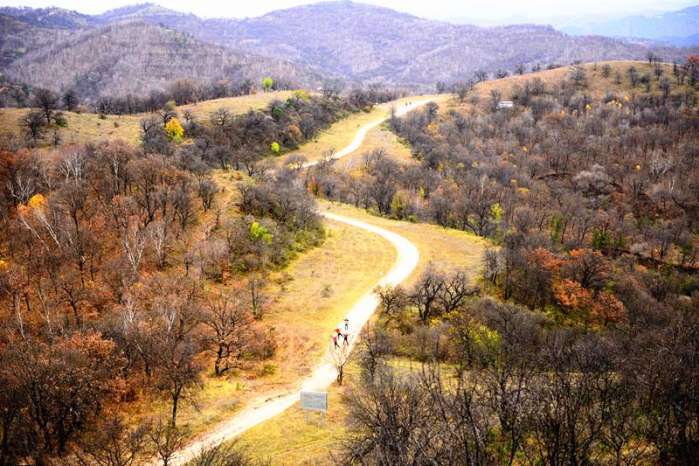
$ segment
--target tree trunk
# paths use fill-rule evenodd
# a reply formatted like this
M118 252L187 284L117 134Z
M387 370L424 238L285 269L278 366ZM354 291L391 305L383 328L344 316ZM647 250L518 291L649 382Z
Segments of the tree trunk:
M179 400L181 391L181 389L177 388L172 394L172 400L173 404L172 409L172 413L171 424L172 428L176 428L176 421L178 405Z

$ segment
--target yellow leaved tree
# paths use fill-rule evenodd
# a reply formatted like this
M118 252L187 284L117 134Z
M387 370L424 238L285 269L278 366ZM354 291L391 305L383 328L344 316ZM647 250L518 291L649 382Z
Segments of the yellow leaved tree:
M35 194L28 200L27 205L32 209L42 209L45 207L46 203L46 198L41 194Z
M178 143L182 141L184 134L184 129L180 123L177 118L172 118L165 124L165 130L170 140Z
M32 214L37 215L41 215L47 203L46 198L41 194L34 194L26 203L26 205L18 205L17 212L21 215L19 216L24 216Z

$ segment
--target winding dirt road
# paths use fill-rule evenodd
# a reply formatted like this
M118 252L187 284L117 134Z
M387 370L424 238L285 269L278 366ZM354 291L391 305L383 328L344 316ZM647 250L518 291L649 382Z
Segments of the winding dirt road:
M358 131L352 142L347 146L332 155L332 159L340 159L354 152L360 148L368 132L384 123L391 116L389 115L362 126ZM401 117L414 110L430 102L434 102L434 99L424 99L404 104L398 107L394 107L395 114L397 117ZM303 164L304 168L312 167L321 162L317 160L315 161L310 161Z
M336 379L337 373L328 356L326 361L322 362L309 377L302 381L296 391L276 397L263 398L255 401L241 411L177 453L170 463L174 466L181 466L190 461L203 450L213 447L238 436L247 430L283 412L299 401L301 390L325 391ZM328 212L318 213L330 221L342 223L374 233L389 241L396 250L398 257L389 272L377 282L375 286L395 286L404 281L416 267L419 259L419 252L415 245L400 235L362 221ZM371 290L361 297L346 314L351 326L351 332L356 337L378 307L378 297ZM361 127L353 141L346 147L334 154L333 158L338 159L350 154L360 148L368 132L388 119L388 115ZM425 99L404 105L395 109L396 116L401 116L433 100ZM306 163L305 167L314 166L318 161ZM358 339L354 337L350 344L352 349ZM343 322L339 322L336 328L343 328ZM328 329L329 335L333 329Z
M175 465L184 465L203 450L209 448L236 437L251 428L283 412L299 400L300 390L311 390L316 391L325 390L335 381L337 374L335 367L329 361L323 363L314 370L311 376L304 380L299 390L279 397L260 400L247 407L206 435L179 452L170 464ZM416 267L419 259L419 253L415 245L403 237L387 230L361 221L327 212L319 213L329 220L342 223L374 233L389 241L397 251L397 259L390 271L378 282L377 286L394 286L405 280ZM378 299L375 293L369 291L356 302L346 315L350 322L352 334L357 335L373 314L378 306ZM352 338L350 344L351 348L357 342L357 338ZM343 322L339 322L336 328L342 328ZM328 329L329 334L333 329Z

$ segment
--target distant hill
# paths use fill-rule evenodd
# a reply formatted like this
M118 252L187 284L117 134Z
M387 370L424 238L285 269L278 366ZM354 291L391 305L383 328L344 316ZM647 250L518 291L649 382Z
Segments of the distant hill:
M95 17L99 21L104 24L134 20L138 20L154 24L173 28L191 33L199 28L203 24L207 22L194 15L175 11L153 4L146 3L128 6L108 11ZM201 39L205 39L201 36L197 35ZM230 22L235 23L236 19Z
M671 45L678 47L694 47L699 46L699 33L698 33L683 37L673 36L665 36L655 39L659 42Z
M302 85L317 86L321 77L341 77L351 82L409 86L419 89L432 88L437 81L451 82L471 78L475 71L513 70L517 65L541 65L621 59L644 59L650 46L665 60L683 59L689 50L658 46L642 41L632 42L597 36L570 36L548 26L526 25L479 27L423 19L384 8L346 1L315 4L276 11L258 18L242 19L204 19L151 4L132 5L93 16L57 9L34 10L23 8L4 8L4 14L11 17L0 44L9 78L33 84L61 88L77 84L91 96L132 92L142 94L180 78L192 78L201 81L234 76L257 79L266 73ZM46 44L47 30L55 32L55 37Z
M17 19L13 17L0 14L0 68L3 72L8 65L31 51L47 46L56 41L68 37L72 32L65 29L50 29L41 27L37 27Z
M138 4L117 8L95 16L101 21L107 22L120 21L127 19L140 19L146 16L153 18L157 17L158 15L187 17L188 16L194 16L168 9L152 3L146 3L142 4Z
M699 5L676 11L647 16L637 15L600 22L585 23L561 28L565 32L576 35L586 35L593 34L614 37L624 37L653 39L679 46L689 46L699 44Z
M137 16L142 20L189 32L201 40L276 58L285 58L313 68L320 72L337 74L351 80L420 86L431 86L438 80L450 81L468 78L478 69L493 71L500 69L511 70L519 64L569 63L576 60L589 61L611 59L644 58L648 50L646 46L603 37L571 37L548 26L522 25L482 28L423 19L384 8L345 1L321 3L276 11L260 17L242 20L228 19L202 19L146 4L116 12L118 18ZM662 56L682 57L684 52L668 49L661 52ZM108 13L106 17L113 17L115 13Z
M189 79L203 83L225 78L235 82L250 79L257 82L267 75L294 83L299 86L312 86L319 82L319 78L296 65L283 61L265 58L219 46L205 43L184 32L177 31L139 21L131 21L94 28L81 29L68 36L28 52L10 64L6 70L7 75L17 81L58 90L74 87L85 97L92 98L104 95L144 95L153 90L162 90L178 79Z
M98 25L100 22L98 18L73 11L54 7L50 8L34 9L26 7L14 8L16 7L0 7L0 15L9 16L29 25L43 28L56 29L75 29Z

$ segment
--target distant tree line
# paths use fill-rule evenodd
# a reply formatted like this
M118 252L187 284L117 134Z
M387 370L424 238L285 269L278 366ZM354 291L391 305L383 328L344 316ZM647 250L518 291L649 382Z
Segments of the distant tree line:
M144 96L140 95L110 96L100 97L93 101L89 101L89 105L85 110L105 114L131 114L158 111L167 102L172 101L179 105L194 103L200 101L228 97L234 97L251 94L260 89L261 84L257 84L249 79L234 83L226 80L219 80L206 84L201 84L188 79L174 81L165 91L153 90ZM1 95L0 103L5 107L13 106L23 108L36 106L36 97L38 93L52 92L64 110L75 111L83 102L87 102L76 88L70 88L62 92L57 92L21 84L7 83L6 89ZM269 90L280 90L292 88L290 83L280 80L273 80Z
M530 66L528 71L526 65L522 64L518 64L512 72L503 69L499 69L491 73L481 69L475 71L469 79L463 80L457 80L449 83L442 81L435 83L435 89L438 94L451 93L456 95L462 102L476 84L491 79L504 79L512 74L523 75L527 72L536 73L543 69L550 70L559 68L563 65L552 63L543 67L538 63Z
M251 94L260 89L261 84L256 84L251 80L247 79L241 82L234 83L223 80L216 81L205 85L201 85L191 80L177 80L164 91L152 91L145 97L130 95L119 97L99 97L94 104L94 111L103 114L131 114L157 111L168 102L173 102L177 105L184 105L201 101L229 97L234 97ZM280 80L274 80L270 90L278 90L289 89L289 85Z
M311 139L320 131L351 112L368 111L374 104L395 99L398 95L391 91L354 89L346 96L328 95L316 96L300 90L287 100L274 100L264 110L252 110L237 116L224 108L215 111L206 122L198 120L190 113L186 112L181 116L186 137L191 138L194 143L178 148L167 135L165 125L172 119L178 117L173 104L166 104L159 112L142 120L142 137L144 150L171 155L176 149L189 156L213 166L221 168L233 167L237 170L245 170L250 176L265 168L261 163L266 156L295 149L301 144Z

